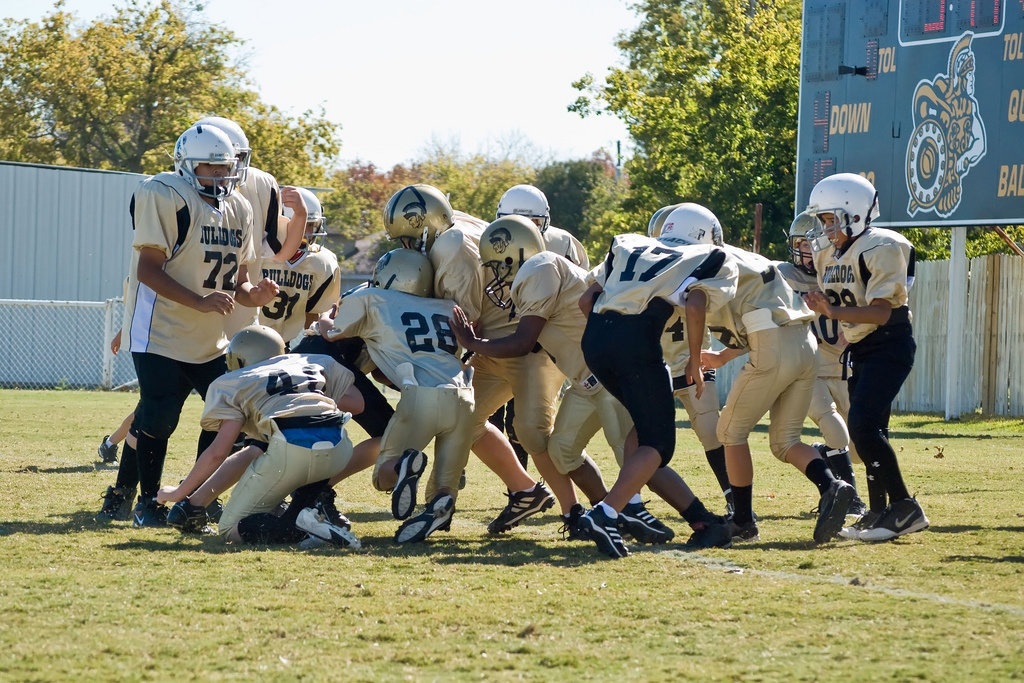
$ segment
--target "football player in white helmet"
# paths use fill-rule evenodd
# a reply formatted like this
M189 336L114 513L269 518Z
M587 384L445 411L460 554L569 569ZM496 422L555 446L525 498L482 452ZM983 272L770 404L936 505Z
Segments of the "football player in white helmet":
M132 515L136 526L163 526L166 522L166 509L156 502L168 441L177 424L183 403L193 388L204 396L210 383L226 371L224 353L229 341L224 332L224 317L237 305L252 307L264 306L278 294L277 284L267 278L254 285L249 281L249 264L255 260L251 207L233 188L237 162L233 146L225 134L211 126L194 126L182 133L175 146L175 171L157 174L139 184L129 207L135 230L122 329L124 346L132 355L139 381L140 397L132 430L138 441L133 457L122 457L116 484L108 491L100 518L113 519L137 484L141 487L139 501ZM202 453L216 435L206 429L200 435L198 452Z
M583 449L600 428L621 466L623 462L626 441L633 424L625 407L606 390L586 366L580 346L586 320L577 304L587 285L587 272L557 254L544 250L539 234L529 222L503 223L499 220L490 225L481 240L481 258L486 262L505 262L504 253L518 254L507 267L493 266L507 282L499 289L516 308L520 321L514 333L501 339L480 339L474 334L461 310L454 311L453 328L467 349L494 357L514 357L529 354L539 342L572 383L563 396L548 443L548 454L559 472L570 476L594 506L609 493L599 470ZM620 529L640 542L663 543L673 539L674 533L648 511L637 493L618 515ZM662 467L648 484L688 518L694 512L686 508L694 501L680 486L673 487L676 474ZM568 511L566 526L570 538L588 538L579 523L584 510L578 504ZM501 232L508 234L501 252L491 246L492 237ZM706 514L693 520L695 524L711 521L722 525L722 519ZM723 530L718 539L728 542L728 534Z
M233 120L219 116L205 116L194 124L217 128L228 137L234 149L238 171L238 191L252 206L257 263L253 267L254 272L259 272L265 260L283 261L289 258L300 248L305 228L304 203L296 188L280 188L274 176L251 165L252 150L243 129ZM225 320L225 331L228 338L244 327L258 322L256 312L238 307ZM292 210L291 220L282 217L282 206Z
M891 404L912 369L916 347L912 331L908 294L914 276L915 256L913 245L897 232L870 226L879 215L878 193L866 178L852 173L839 173L820 180L812 190L806 212L815 217L819 224L806 235L815 249L814 264L820 291L807 294L806 301L815 312L839 323L847 340L853 375L848 381L850 400L848 424L851 439L868 470L869 513L842 533L845 537L868 541L883 541L926 529L930 524L919 503L908 492L894 450L887 438Z
M829 464L834 474L856 488L851 456L856 456L851 444L846 420L849 410L849 394L847 384L849 369L845 352L847 344L837 322L820 315L810 324L818 343L819 369L813 392L808 415L820 430L825 443L815 445ZM779 271L795 291L801 294L819 290L811 245L805 234L817 226L816 218L807 213L802 213L796 217L791 225L788 239L791 261L777 264ZM859 517L866 513L866 506L857 495L851 504L849 514Z
M525 397L515 418L515 430L527 451L542 451L553 422L555 399L564 379L545 354L535 353L524 359L498 360L476 355L472 360L475 407L473 418L473 451L503 482L509 491L509 502L488 528L493 533L500 533L513 527L529 516L550 508L555 503L550 490L525 472L507 437L487 419L513 396L513 386ZM480 335L503 336L517 325L513 312L497 307L484 293L484 272L480 260L479 242L487 223L460 211L453 211L445 195L431 185L414 185L399 190L389 200L383 212L385 229L390 237L426 253L434 269L434 296L454 300L477 327ZM543 383L522 381L528 375L525 365L546 365ZM566 476L551 484L570 490L572 485Z
M692 203L683 203L678 205L667 214L662 222L658 239L669 244L701 244L723 246L723 232L719 220L710 210L698 204Z
M351 417L343 408L362 404L351 373L328 356L285 354L283 338L268 326L254 325L235 334L225 355L230 371L215 380L208 388L202 419L202 427L217 434L179 485L162 488L157 498L162 503L176 503L168 515L168 523L184 531L202 531L207 519L205 506L196 503L227 462L240 433L258 441L262 447L240 477L218 522L219 535L226 541L256 543L296 543L308 536L343 547L360 548L360 541L350 532L350 524L333 506L334 495L327 482L333 477L354 473L372 463L364 454L360 463L343 425ZM272 514L290 493L292 500L283 515Z
M461 351L447 319L455 302L432 298L433 270L428 258L416 250L398 248L383 255L374 269L370 286L345 295L333 316L322 316L318 327L327 340L356 335L365 341L372 362L402 394L382 442L373 475L375 489L392 492L392 514L397 520L405 520L395 534L396 543L421 542L436 530L449 530L459 488L459 480L467 462L472 439L473 390L459 356ZM427 502L422 513L409 519L416 506L418 482L426 467L425 447L434 440L434 459L426 490Z

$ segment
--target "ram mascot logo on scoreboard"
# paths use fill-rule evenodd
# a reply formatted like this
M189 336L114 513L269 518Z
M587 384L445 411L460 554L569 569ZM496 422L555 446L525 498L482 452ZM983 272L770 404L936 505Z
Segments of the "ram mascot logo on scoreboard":
M933 80L922 79L917 85L913 99L914 128L908 146L906 158L906 177L910 198L908 208L909 215L931 211L944 218L949 217L959 206L962 196L962 180L985 155L987 145L984 126L975 94L975 58L971 46L973 32L966 32L955 43L949 53L947 74L937 74Z

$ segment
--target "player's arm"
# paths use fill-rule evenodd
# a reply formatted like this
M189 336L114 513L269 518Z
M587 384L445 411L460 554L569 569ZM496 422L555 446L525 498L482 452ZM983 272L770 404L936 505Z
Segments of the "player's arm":
M190 472L182 482L176 487L167 486L161 488L156 498L160 503L177 502L185 498L214 474L220 466L231 454L233 446L237 440L242 428L242 419L229 419L222 421L217 435L212 443L201 454Z
M807 293L804 298L809 308L813 311L833 320L857 324L868 324L883 325L889 320L893 307L889 300L878 298L874 299L866 306L839 306L830 304L826 295L819 291Z
M275 299L279 291L279 287L276 282L268 278L263 278L258 284L254 285L249 280L247 264L242 264L239 268L235 291L235 300L242 305L249 307L262 307Z
M541 331L546 323L546 319L540 316L528 315L520 318L515 333L499 339L484 339L478 338L472 328L464 311L456 305L453 309L453 316L449 319L453 331L460 344L468 351L495 358L507 358L524 356L535 348Z
M157 295L201 312L214 312L224 315L230 314L234 306L234 302L229 294L219 291L212 292L204 296L192 291L170 276L163 268L167 259L163 251L153 247L141 247L136 274L139 282L153 290Z
M578 304L585 317L589 317L597 297L603 290L602 286L595 282L588 287L580 297Z
M292 218L288 220L285 239L280 248L271 258L276 261L285 261L298 251L304 236L307 217L306 207L296 187L285 186L280 189L281 204L293 211Z

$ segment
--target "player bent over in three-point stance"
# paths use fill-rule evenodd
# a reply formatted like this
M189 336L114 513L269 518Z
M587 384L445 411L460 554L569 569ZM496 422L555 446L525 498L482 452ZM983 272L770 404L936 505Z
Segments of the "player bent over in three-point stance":
M348 522L333 507L328 479L360 470L370 463L353 462L353 447L343 427L351 415L341 411L332 396L351 398L361 405L351 372L326 355L284 354L284 343L279 334L266 326L254 325L237 332L229 345L226 359L230 371L210 384L201 422L203 427L217 434L183 481L177 487L165 487L157 494L159 503L176 502L168 517L180 528L188 527L188 516L195 514L205 521L205 508L188 504L185 497L212 477L231 453L232 447L242 432L267 444L266 450L251 462L232 492L218 523L219 534L227 541L257 543L293 543L309 536L343 547L361 547ZM293 501L281 515L272 514L290 493Z
M848 424L851 439L867 469L870 512L856 524L842 531L844 537L866 541L884 541L928 528L929 522L918 502L908 492L887 433L892 404L912 368L915 350L907 292L914 276L915 256L912 243L893 231L871 227L870 221L879 215L877 191L869 181L857 174L841 173L823 179L812 190L806 212L816 217L820 225L807 234L815 251L814 262L821 291L807 295L807 304L816 312L838 321L848 342L853 373L849 381L850 406ZM887 495L889 504L880 510Z

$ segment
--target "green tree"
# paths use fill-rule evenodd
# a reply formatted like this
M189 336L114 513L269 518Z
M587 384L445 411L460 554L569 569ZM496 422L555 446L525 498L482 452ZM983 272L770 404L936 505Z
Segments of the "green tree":
M199 0L146 2L129 0L114 9L114 14L80 26L61 1L39 22L5 20L0 31L0 153L9 160L60 164L148 173L167 170L174 143L181 132L202 115L217 114L238 120L253 142L255 163L285 182L311 182L324 179L325 162L338 154L338 128L313 112L294 119L261 102L246 82L242 63L232 56L241 43L230 30L204 21Z
M754 204L764 204L763 251L781 257L793 209L796 125L799 84L800 0L757 2L749 0L645 0L635 5L641 24L617 43L628 65L610 70L605 84L597 85L589 75L574 84L582 94L570 108L584 116L608 112L627 123L635 153L625 166L630 180L621 215L608 217L610 223L640 231L656 208L680 201L694 201L710 207L722 220L728 241L749 246L752 240Z

